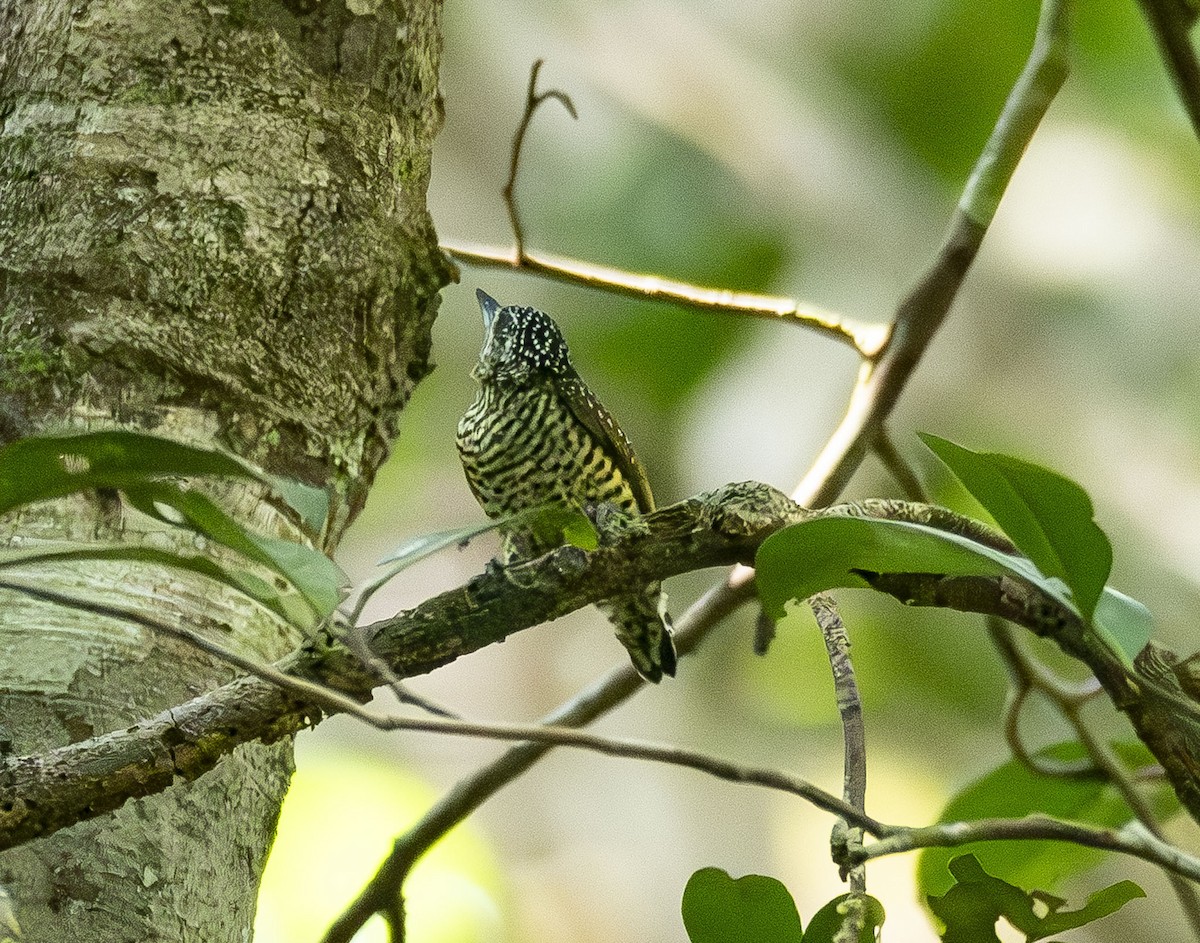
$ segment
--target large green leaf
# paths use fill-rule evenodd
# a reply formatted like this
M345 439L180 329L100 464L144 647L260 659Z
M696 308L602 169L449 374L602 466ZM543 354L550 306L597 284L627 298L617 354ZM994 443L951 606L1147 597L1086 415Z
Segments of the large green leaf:
M1050 935L1085 925L1113 913L1131 900L1146 894L1132 881L1123 881L1092 894L1083 908L1075 911L1062 910L1065 901L1039 891L1027 893L1014 885L990 875L971 853L950 860L948 867L956 882L942 895L927 898L930 908L946 927L942 937L944 943L985 943L998 940L995 930L995 922L1002 917L1026 936L1027 943L1034 943ZM1048 912L1039 914L1039 906Z
M127 544L56 544L53 548L45 549L0 552L0 570L48 563L89 561L126 562L157 565L188 571L235 588L285 620L306 629L312 628L316 623L311 606L292 588L279 588L249 572L224 566L207 557L172 552L150 547Z
M101 488L121 489L160 477L187 477L211 475L260 479L260 474L249 465L231 455L149 435L123 430L108 431L51 437L22 438L0 449L0 514L26 503L59 497L80 491Z
M95 432L23 438L0 448L0 515L21 505L99 488L123 489L148 481L164 478L219 476L255 479L268 485L299 514L313 533L319 533L328 509L328 495L324 490L267 473L231 454L129 430L107 430Z
M950 800L939 817L940 822L969 821L988 818L1020 818L1036 812L1101 827L1118 828L1132 819L1131 811L1116 790L1099 778L1052 777L1035 774L1020 760L1011 759L964 787ZM1066 878L1093 867L1105 858L1106 852L1064 842L1026 841L976 843L953 849L931 848L921 851L917 875L921 895L941 895L952 883L947 867L950 860L969 849L989 872L1022 886L1055 889ZM1142 743L1117 743L1112 746L1131 769L1157 762ZM1081 744L1071 741L1046 748L1037 755L1058 762L1075 762L1087 756ZM1150 800L1160 819L1177 813L1178 801L1168 784L1155 785Z
M844 905L852 895L842 894L828 902L814 914L803 937L803 943L833 943L841 930L845 919ZM883 925L885 917L884 908L877 899L865 894L862 900L865 918L864 924L859 933L858 943L873 943L876 939L876 929Z
M1048 469L1005 455L973 451L933 435L922 434L921 439L953 472L1011 540L1045 575L1059 578L1071 589L1076 605L1086 621L1090 621L1112 566L1112 549L1108 539L1093 519L1094 509L1089 496L1079 485Z
M1035 584L1068 608L1071 602L1060 582L1049 580L1028 562L962 536L915 523L875 518L827 517L798 522L773 534L759 547L755 563L759 591L766 614L778 619L785 614L787 602L807 598L817 592L839 587L868 588L869 584L860 573L929 573L959 576L973 575L986 576L1009 575Z
M691 943L800 943L803 936L801 921L791 895L779 881L766 876L748 875L735 879L722 869L709 867L695 872L688 881L682 899L682 917Z
M173 525L187 527L277 572L295 587L309 603L317 617L327 617L341 600L346 578L338 566L323 553L299 543L258 534L245 527L204 494L169 481L160 481L126 487L124 493L131 503L140 510Z
M1030 560L1010 555L957 534L914 523L875 518L828 517L799 522L773 534L760 546L755 563L759 593L765 612L776 620L785 614L787 603L832 588L860 588L870 586L861 573L929 573L956 576L989 576L1008 575L1034 585L1065 608L1078 614L1074 601L1061 580L1043 574ZM1129 662L1150 638L1150 614L1137 602L1106 588L1097 611L1096 630Z
M268 476L233 455L127 430L109 430L101 432L25 438L0 448L0 515L24 504L99 488L120 489L134 507L172 525L186 527L276 572L293 585L317 617L329 616L340 600L345 576L327 556L302 544L258 534L246 528L206 496L171 479L211 476L250 478L269 484L287 500L296 502L310 524L319 528L324 513L321 490ZM199 573L238 589L294 623L308 627L313 618L297 610L296 598L248 572L209 561L197 556L139 547L100 546L93 549L78 546L38 553L38 559L102 559L153 562Z

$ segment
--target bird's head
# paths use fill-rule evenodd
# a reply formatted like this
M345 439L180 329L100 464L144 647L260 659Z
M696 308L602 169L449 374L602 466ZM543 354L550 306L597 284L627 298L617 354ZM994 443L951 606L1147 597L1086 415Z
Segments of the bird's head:
M485 337L479 360L471 374L478 380L505 383L522 383L540 375L559 375L571 370L568 350L560 330L551 318L535 308L515 305L504 306L481 290L477 290L477 296L484 319Z

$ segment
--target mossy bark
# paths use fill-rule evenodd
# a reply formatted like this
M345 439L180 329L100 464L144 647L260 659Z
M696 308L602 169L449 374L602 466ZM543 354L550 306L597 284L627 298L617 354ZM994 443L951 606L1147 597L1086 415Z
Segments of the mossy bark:
M139 0L11 0L0 5L0 442L37 430L124 425L201 443L220 443L278 473L329 489L331 511L321 534L310 534L257 491L225 491L219 496L260 529L333 548L365 497L412 387L429 369L429 339L439 289L451 276L424 206L431 142L442 118L437 86L440 5L432 0L226 0L222 4ZM245 941L252 921L256 886L290 770L290 745L245 745L207 776L0 855L0 883L8 885L29 939ZM125 624L16 596L0 597L0 720L20 753L34 753L132 724L229 680L229 669L186 647ZM40 568L11 576L173 620L260 659L277 659L302 641L239 597L186 575L139 565ZM0 546L105 539L167 543L184 539L123 507L113 495L28 508L0 521Z

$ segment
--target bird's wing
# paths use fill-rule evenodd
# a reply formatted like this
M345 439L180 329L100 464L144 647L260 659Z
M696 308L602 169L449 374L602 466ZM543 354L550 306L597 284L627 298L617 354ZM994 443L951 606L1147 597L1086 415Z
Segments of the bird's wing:
M654 500L648 479L627 437L610 414L578 376L574 375L556 380L559 395L574 415L588 430L608 453L612 455L620 472L629 483L640 511L646 513L654 509Z

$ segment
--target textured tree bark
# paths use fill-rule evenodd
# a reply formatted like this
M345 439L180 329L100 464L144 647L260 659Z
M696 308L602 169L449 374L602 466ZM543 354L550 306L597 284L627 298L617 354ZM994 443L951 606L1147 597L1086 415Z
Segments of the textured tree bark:
M226 0L222 4L143 0L7 0L0 11L0 443L29 431L123 425L203 444L220 443L278 473L329 489L330 509L322 533L312 533L258 490L225 488L216 496L263 531L333 546L360 506L395 432L396 418L416 381L428 371L429 337L440 287L451 277L424 206L431 143L442 119L437 84L441 6L433 0ZM245 744L208 775L0 855L0 880L13 893L27 938L65 941L246 940L252 923L256 887L291 767L290 744ZM229 680L229 669L192 650L129 625L10 594L0 598L0 720L18 753L34 753L130 725ZM254 657L272 660L297 647L295 634L236 595L190 575L143 566L94 565L34 568L11 576L173 620ZM101 539L168 544L186 539L103 494L25 509L0 521L0 547Z

